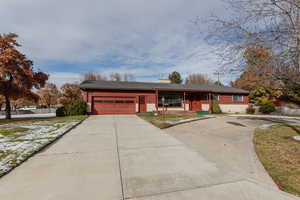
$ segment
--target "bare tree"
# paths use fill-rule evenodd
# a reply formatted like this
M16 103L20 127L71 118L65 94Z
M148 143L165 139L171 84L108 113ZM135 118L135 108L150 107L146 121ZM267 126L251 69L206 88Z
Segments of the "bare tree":
M131 81L135 81L135 77L131 74L126 74L128 73L122 74L115 72L116 73L111 73L110 76L111 81L127 81L125 82Z
M199 84L212 85L215 83L205 75L203 74L198 73L196 74L190 74L187 78L185 82L187 84Z
M124 81L126 82L135 81L135 79L134 75L127 73L122 74L117 72L114 72L110 74L109 78L112 81ZM83 79L86 80L102 80L107 81L108 79L105 75L102 75L98 73L88 72L83 74Z
M216 47L215 51L222 59L224 64L223 68L229 71L241 70L245 68L245 63L243 57L245 50L250 47L259 45L270 49L274 54L274 58L272 66L276 69L270 75L277 79L290 79L289 75L296 73L299 79L300 47L300 23L299 19L300 5L300 0L223 0L228 6L228 16L232 17L223 18L216 16L212 16L206 21L211 24L207 38L208 43Z
M135 81L135 79L134 75L125 73L123 76L123 81L130 82L131 81Z
M84 80L107 80L107 77L98 73L88 72L86 73L84 73L83 76Z
M121 81L122 79L122 77L120 73L118 73L114 72L116 73L111 73L110 75L110 79L113 81Z

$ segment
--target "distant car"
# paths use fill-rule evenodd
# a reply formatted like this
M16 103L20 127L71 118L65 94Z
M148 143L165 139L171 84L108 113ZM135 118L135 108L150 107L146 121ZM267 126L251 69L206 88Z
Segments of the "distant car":
M36 106L30 106L26 107L20 108L17 110L36 110L37 109Z

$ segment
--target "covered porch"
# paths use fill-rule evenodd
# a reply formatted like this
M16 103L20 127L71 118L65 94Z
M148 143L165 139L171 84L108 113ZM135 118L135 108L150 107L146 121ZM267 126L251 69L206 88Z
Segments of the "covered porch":
M159 112L182 112L203 111L211 111L212 97L212 93L210 92L198 91L174 91L160 90L156 90L156 111Z

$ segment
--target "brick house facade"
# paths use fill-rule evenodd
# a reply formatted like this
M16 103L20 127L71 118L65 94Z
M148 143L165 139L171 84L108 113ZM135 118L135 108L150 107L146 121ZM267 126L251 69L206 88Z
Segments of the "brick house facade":
M89 114L132 114L142 112L149 112L153 111L157 112L163 109L171 111L210 111L212 102L214 100L218 101L223 112L228 113L244 113L248 105L248 93L247 91L235 88L220 86L196 85L187 85L163 83L124 82L102 81L84 81L80 86L82 91L84 100L87 102Z

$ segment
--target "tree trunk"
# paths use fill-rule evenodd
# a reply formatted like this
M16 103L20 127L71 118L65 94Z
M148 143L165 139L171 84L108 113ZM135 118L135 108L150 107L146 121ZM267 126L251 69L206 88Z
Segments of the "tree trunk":
M297 9L295 26L296 32L296 48L295 52L296 51L295 67L299 72L300 68L300 0L297 0L296 3Z
M6 108L5 112L6 110L6 119L11 119L11 110L10 99L6 96L5 95Z

